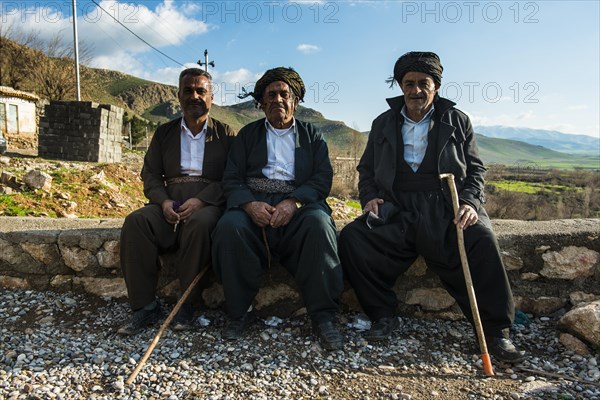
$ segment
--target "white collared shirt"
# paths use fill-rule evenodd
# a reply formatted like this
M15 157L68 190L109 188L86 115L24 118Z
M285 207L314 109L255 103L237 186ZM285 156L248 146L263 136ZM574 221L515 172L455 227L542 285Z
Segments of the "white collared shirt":
M269 179L287 180L295 180L295 120L294 118L292 124L289 128L281 129L274 128L266 119L265 124L267 131L267 164L262 170L263 175Z
M434 108L433 103L431 108L419 122L415 122L408 117L406 110L406 106L402 107L401 113L404 119L401 130L404 146L404 159L414 172L416 172L424 159L428 143L428 135L429 127Z
M180 137L181 147L181 162L180 160L181 173L185 175L198 176L202 175L203 163L208 119L206 121L200 133L194 136L191 131L187 126L183 117L181 120L181 133Z

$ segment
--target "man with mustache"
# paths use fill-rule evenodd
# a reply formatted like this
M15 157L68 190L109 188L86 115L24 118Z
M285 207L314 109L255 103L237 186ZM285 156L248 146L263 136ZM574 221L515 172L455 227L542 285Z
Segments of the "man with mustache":
M514 317L513 298L496 239L484 207L484 167L479 155L471 122L466 115L454 107L454 103L439 96L443 68L437 55L430 52L410 52L397 59L390 83L398 83L404 95L386 100L391 108L374 120L366 148L357 168L359 172L359 195L364 214L344 228L339 238L339 252L345 274L353 287L364 311L373 323L366 336L369 341L376 342L388 339L400 324L396 315L397 299L393 287L397 277L408 269L419 255L423 256L428 267L437 274L450 294L454 297L469 321L473 321L458 250L456 224L463 230L467 254L489 352L498 359L510 362L520 362L526 354L517 349L508 336ZM454 173L460 204L458 215L455 219L449 187L439 180L440 173Z
M337 328L335 320L343 285L341 268L337 253L336 231L329 207L325 201L331 189L333 172L329 159L327 145L322 136L312 124L294 119L294 114L305 93L305 86L297 72L290 68L279 67L267 71L256 83L252 96L267 117L246 125L241 129L232 147L223 180L223 185L227 199L227 210L217 225L213 235L213 266L223 285L229 319L223 331L223 337L232 340L240 339L252 317L251 307L272 254L292 274L303 297L314 333L318 338L322 347L328 350L337 350L343 346L343 338Z
M158 127L145 156L141 175L144 186L144 193L150 201L146 206L126 216L121 233L120 247L121 265L127 286L129 301L134 314L117 332L123 335L132 335L158 320L161 315L160 305L155 298L158 275L158 255L170 251L178 251L177 271L182 292L186 289L203 267L210 263L211 233L223 211L225 202L221 182L230 145L236 135L229 126L209 116L213 98L211 75L200 68L190 68L182 71L179 77L178 97L183 116ZM196 289L183 304L174 321L174 330L192 329L194 318L193 304L198 294Z

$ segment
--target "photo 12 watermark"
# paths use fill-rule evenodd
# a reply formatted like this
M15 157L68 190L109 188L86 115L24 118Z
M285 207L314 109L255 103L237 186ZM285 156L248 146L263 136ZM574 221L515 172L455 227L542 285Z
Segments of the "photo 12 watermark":
M225 23L229 22L240 23L259 23L257 22L268 23L284 22L291 23L307 22L318 23L338 23L339 3L334 1L322 2L318 1L312 2L277 1L203 1L199 4L201 8L200 19L206 23Z
M73 5L71 1L54 1L46 2L24 1L2 1L0 4L0 14L2 23L6 23L10 20L16 20L22 23L29 21L37 23L57 23L66 18L72 23L73 18L72 7ZM77 15L81 16L85 22L94 23L100 21L104 14L108 13L113 18L125 24L129 23L132 24L139 22L140 6L136 4L113 2L103 4L101 8L92 2L88 1L82 2L81 0L77 5Z
M460 101L465 101L469 103L473 103L482 100L488 103L496 103L502 100L517 103L524 103L531 104L539 103L538 95L540 91L539 85L535 82L527 82L523 83L517 82L504 86L497 82L449 82L443 84L439 91L439 95L457 103Z
M539 19L540 6L538 2L506 1L491 2L469 1L460 2L450 1L402 1L401 6L401 16L400 20L404 23L412 22L431 23L439 23L443 22L448 23L475 23L479 22L490 23L498 23L502 21L510 21L514 23L523 23L527 24L538 23Z

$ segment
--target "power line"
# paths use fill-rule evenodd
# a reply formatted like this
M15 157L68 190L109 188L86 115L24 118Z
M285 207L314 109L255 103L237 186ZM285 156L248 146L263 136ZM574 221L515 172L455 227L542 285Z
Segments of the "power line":
M123 24L117 19L112 15L104 9L94 0L89 0L93 3L99 8L107 14L120 25L132 34L141 41L165 57L169 59L179 65L183 67L184 65L181 63L175 60L158 49L149 43Z
M126 51L126 48L121 45L111 34L102 28L102 24L95 24L96 28L100 29L103 32L106 37L110 38L113 43L118 47L122 49L120 50ZM143 67L147 66L141 62L136 58L132 56L132 61L138 64L142 67ZM161 61L165 66L167 65L162 58L159 58Z

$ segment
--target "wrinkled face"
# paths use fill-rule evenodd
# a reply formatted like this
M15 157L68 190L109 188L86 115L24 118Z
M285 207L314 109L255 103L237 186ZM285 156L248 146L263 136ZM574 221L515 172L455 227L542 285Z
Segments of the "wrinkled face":
M434 81L430 75L419 72L408 72L403 76L401 87L405 97L405 102L409 116L416 121L419 121L428 112L432 105L439 87Z
M211 89L211 83L206 76L193 76L188 74L182 77L179 88L178 97L182 110L183 114L186 118L197 119L208 114L211 107L214 96Z
M286 128L290 126L292 122L294 113L298 104L298 99L293 93L288 84L282 81L271 82L265 89L260 104L261 108L264 112L267 119L275 128Z

